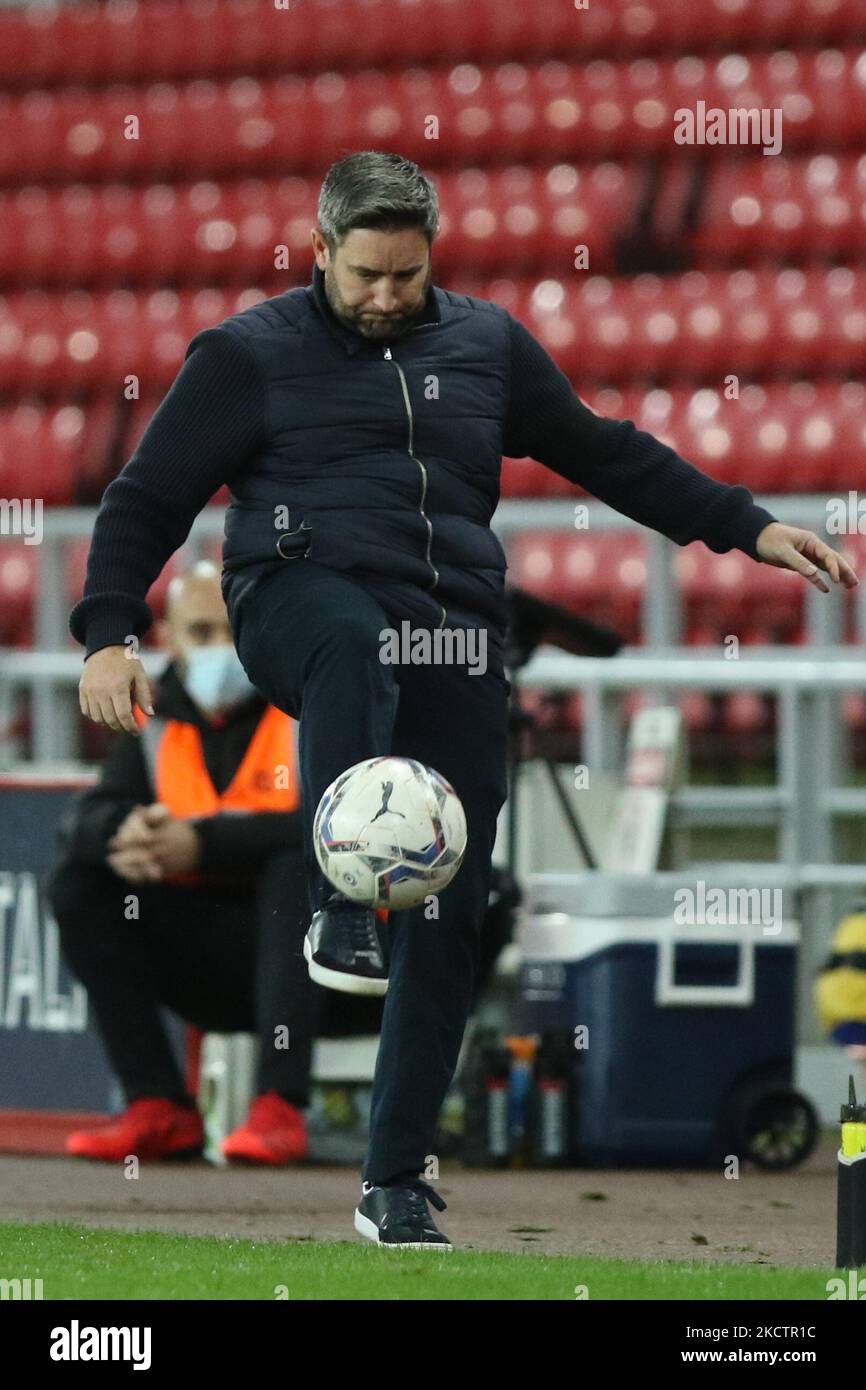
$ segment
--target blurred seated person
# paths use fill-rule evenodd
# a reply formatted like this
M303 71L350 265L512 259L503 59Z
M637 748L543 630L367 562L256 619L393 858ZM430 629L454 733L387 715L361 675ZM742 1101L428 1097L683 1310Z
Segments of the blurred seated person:
M311 981L302 949L309 915L301 813L296 721L266 702L250 683L234 649L217 567L205 560L169 585L165 618L155 628L158 644L171 654L157 687L152 719L135 706L140 735L120 732L96 784L72 802L64 820L62 858L46 886L66 963L85 987L110 1064L122 1083L127 1109L107 1124L68 1136L68 1153L116 1162L133 1153L150 1160L199 1154L204 1142L202 1118L186 1086L160 1014L162 1005L205 1032L252 1032L261 1040L256 1092L245 1124L221 1142L222 1151L231 1160L277 1165L304 1160L309 1144L303 1111L309 1105L312 1046L316 1036L379 1033L384 1000L329 991ZM509 936L517 894L509 874L496 870L482 937L476 998Z

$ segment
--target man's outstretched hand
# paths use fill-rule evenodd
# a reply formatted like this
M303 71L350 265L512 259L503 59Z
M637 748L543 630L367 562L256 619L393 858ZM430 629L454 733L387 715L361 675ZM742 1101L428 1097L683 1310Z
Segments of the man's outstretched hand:
M812 532L773 521L758 534L756 549L760 559L765 563L799 573L822 592L829 592L829 588L819 574L823 570L833 582L850 589L859 585L858 577L849 562Z

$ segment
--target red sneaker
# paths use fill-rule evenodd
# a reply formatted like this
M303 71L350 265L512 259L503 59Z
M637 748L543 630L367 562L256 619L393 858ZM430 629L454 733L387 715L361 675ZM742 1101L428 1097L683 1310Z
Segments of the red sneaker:
M307 1125L301 1111L272 1090L257 1097L251 1104L247 1122L224 1139L220 1145L222 1153L229 1159L273 1165L281 1165L305 1159L308 1151Z
M125 1112L98 1129L77 1131L67 1135L66 1153L98 1160L120 1162L130 1154L142 1159L160 1159L201 1154L204 1140L203 1122L198 1110L190 1109L164 1098L141 1098L131 1103Z

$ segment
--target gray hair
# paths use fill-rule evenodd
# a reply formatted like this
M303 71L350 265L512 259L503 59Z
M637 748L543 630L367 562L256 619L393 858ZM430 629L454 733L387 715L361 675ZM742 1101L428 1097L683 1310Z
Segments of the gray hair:
M318 224L331 255L352 229L364 227L391 232L416 225L431 245L439 229L439 201L435 185L413 161L393 153L367 150L340 159L328 169L321 188L318 204Z

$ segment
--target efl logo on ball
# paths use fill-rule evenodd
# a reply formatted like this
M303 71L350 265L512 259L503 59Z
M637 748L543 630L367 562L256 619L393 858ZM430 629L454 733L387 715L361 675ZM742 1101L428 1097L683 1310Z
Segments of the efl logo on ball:
M366 760L346 770L325 790L316 812L313 832L316 857L325 876L346 897L366 905L399 910L420 905L428 895L441 893L455 877L465 854L467 831L464 809L452 786L439 773L412 759L384 756Z

